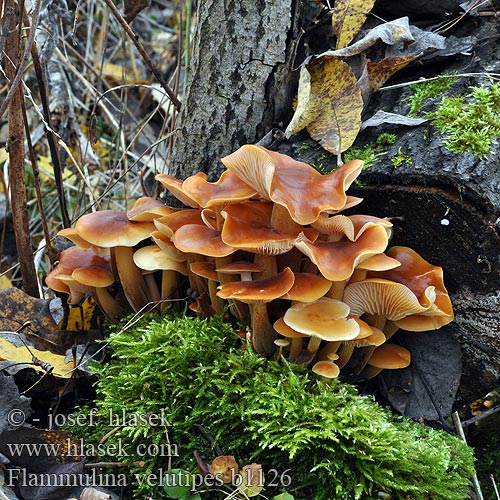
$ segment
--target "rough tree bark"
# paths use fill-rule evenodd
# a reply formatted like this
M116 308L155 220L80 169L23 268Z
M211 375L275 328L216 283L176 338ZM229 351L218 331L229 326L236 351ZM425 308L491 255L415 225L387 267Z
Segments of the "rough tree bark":
M472 153L454 154L446 149L442 138L431 125L426 124L414 129L390 128L367 129L360 137L361 143L370 141L383 131L396 132L398 141L388 148L387 155L361 177L362 186L354 194L366 198L359 212L394 217L395 226L393 243L412 247L430 261L442 266L455 308L456 321L446 329L460 342L464 357L461 393L469 401L500 385L500 241L499 233L500 195L499 145L495 146L488 159L479 161ZM297 0L283 2L202 0L199 5L197 30L189 82L189 90L184 100L170 173L182 178L202 169L214 178L221 172L220 157L233 151L243 143L258 142L275 124L287 125L291 112L291 99L295 90L297 72L291 72L303 59L304 41L312 45L315 37L295 43L302 27L308 33L311 21L318 13L318 3ZM500 47L494 19L466 19L461 35L475 35L480 42L474 54L458 57L453 65L448 62L422 71L425 76L434 76L442 69L500 73ZM309 162L336 165L335 157L325 160L325 152L302 134L290 141L275 140L270 148ZM401 100L411 92L407 88L382 93L374 97L366 114L368 118L377 109L408 114L408 105ZM390 161L401 149L411 155L412 163L395 168ZM415 80L419 69L414 67L401 75L403 81ZM463 90L478 83L478 79L461 79ZM325 36L319 31L314 31L315 36ZM294 58L297 48L300 56Z
M290 104L298 74L292 71L301 28L307 25L321 10L321 4L308 0L287 0L270 2L265 0L202 0L198 7L192 59L189 71L188 90L183 102L169 174L181 177L192 171L203 171L213 178L219 174L222 168L219 159L233 151L243 144L257 142L275 124L284 123L291 115Z

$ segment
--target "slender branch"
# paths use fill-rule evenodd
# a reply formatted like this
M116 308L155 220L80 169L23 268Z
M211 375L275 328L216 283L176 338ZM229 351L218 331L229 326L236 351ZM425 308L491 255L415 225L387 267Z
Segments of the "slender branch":
M22 80L27 63L29 59L29 54L34 41L36 31L39 21L40 8L41 4L41 0L37 0L35 3L32 16L31 27L29 31L27 44L13 80L11 81L11 85L4 101L0 106L0 117L4 114L7 109L9 103Z
M14 91L8 105L9 115L9 136L8 140L9 160L9 182L15 238L19 259L24 291L35 298L39 296L38 282L34 263L31 240L29 229L29 217L27 207L27 199L24 172L24 129L22 109L23 97L22 87L18 86ZM18 32L15 28L17 20L12 16L9 26L3 26L9 31L5 43L5 73L9 81L9 92L13 87L16 74L20 67L21 46ZM14 0L6 0L4 4L5 10L14 12ZM23 24L19 22L19 30Z
M155 65L141 42L130 26L123 17L117 8L113 3L112 0L104 0L106 4L114 15L129 37L136 47L144 61L150 69L178 111L181 107L181 103L176 96L173 91L166 82L158 69Z
M45 130L47 140L49 147L54 173L55 182L57 191L63 225L66 228L72 226L68 215L62 175L62 169L56 135L55 134L51 123L50 110L48 99L48 93L46 76L41 64L36 44L33 44L31 52L36 76L39 89L44 119L46 123Z

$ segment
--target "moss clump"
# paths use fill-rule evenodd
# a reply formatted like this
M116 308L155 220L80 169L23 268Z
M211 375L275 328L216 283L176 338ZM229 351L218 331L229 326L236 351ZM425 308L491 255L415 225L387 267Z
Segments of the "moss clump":
M496 143L496 139L500 134L500 82L489 87L481 86L472 88L466 96L446 97L442 100L438 109L426 116L433 119L433 123L445 136L444 142L450 151L457 153L471 152L481 159L486 157L491 151L491 146Z
M387 154L384 150L385 146L393 144L397 140L397 136L395 134L385 133L381 133L376 139L375 141L369 143L362 148L352 147L347 150L344 154L344 161L347 162L356 159L364 160L363 170L367 170L374 165L378 158Z
M450 77L442 77L434 80L413 85L412 86L413 94L403 100L408 103L410 107L409 116L418 116L421 109L426 100L430 98L434 98L442 96L443 92L450 89L456 82L458 78Z
M196 471L192 453L197 449L208 463L215 456L208 442L192 434L194 424L202 424L226 454L233 454L241 465L253 462L261 464L268 482L274 478L276 487L266 486L262 493L268 497L285 490L297 500L344 500L377 498L378 492L388 493L392 499L464 500L474 466L471 450L455 437L391 414L367 397L359 395L354 387L336 381L330 384L317 381L301 366L267 360L242 347L240 337L219 316L206 320L179 318L154 318L136 328L111 334L109 342L114 354L110 364L96 368L100 375L98 386L100 398L94 411L98 425L85 430L96 443L109 431L109 414L135 413L157 415L164 407L170 427L147 425L117 427L106 439L108 445L121 439L130 453L126 461L145 460L145 468L131 470L130 474L146 474L170 467ZM132 453L140 443L167 443L176 444L176 456L136 456ZM136 494L160 498L166 496L161 488L149 486L145 480L142 486L136 485ZM225 498L230 490L204 492L199 488L203 498Z
M404 164L408 165L412 165L412 161L410 156L405 152L403 151L401 147L398 150L397 155L391 159L391 161L392 165L396 168Z

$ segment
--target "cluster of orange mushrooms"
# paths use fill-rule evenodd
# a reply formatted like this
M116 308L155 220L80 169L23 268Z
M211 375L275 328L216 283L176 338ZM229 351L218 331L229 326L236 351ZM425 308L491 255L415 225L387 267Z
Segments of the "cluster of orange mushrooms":
M430 264L410 248L394 247L387 251L392 225L389 220L366 215L338 215L343 211L360 203L362 199L346 195L346 191L362 170L362 160L352 160L324 176L309 165L256 145L246 145L221 160L226 168L217 182L208 182L206 174L198 173L183 181L163 173L155 178L188 208L171 208L150 197L140 198L128 213L106 210L83 215L73 227L58 233L76 244L61 253L59 262L48 275L46 282L51 289L68 294L70 304L78 303L86 294L93 294L104 314L114 322L129 305L135 311L147 309L149 304L168 303L196 290L190 308L205 317L227 308L239 319L250 323L249 335L256 353L268 355L276 350L292 362L308 364L320 377L333 378L342 373L373 377L384 368L402 368L410 364L410 354L404 347L386 342L400 328L409 331L421 331L437 329L453 320L452 306L443 282L442 269Z

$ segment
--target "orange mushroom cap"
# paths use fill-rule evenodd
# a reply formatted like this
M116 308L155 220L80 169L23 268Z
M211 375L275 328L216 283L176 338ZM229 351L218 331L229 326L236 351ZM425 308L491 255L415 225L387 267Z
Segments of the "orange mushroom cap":
M369 228L355 241L345 240L333 242L318 241L312 242L302 234L296 240L295 245L300 251L310 258L313 263L317 266L323 276L332 281L342 281L349 278L358 264L371 257L384 251L388 243L388 237L384 227L376 225Z
M366 313L385 316L388 320L397 321L411 314L417 314L425 311L429 308L421 305L415 295L409 288L402 284L382 279L373 279L373 278L349 284L345 288L343 297L343 301L350 306L352 315L359 317Z
M185 193L200 206L204 208L209 208L219 204L234 203L247 200L257 194L256 190L248 185L235 174L230 171L224 171L217 182L209 183L205 176L195 175L187 178L182 184L182 188Z
M153 221L155 226L158 231L171 238L175 232L181 227L188 224L196 224L203 225L204 223L201 216L201 211L196 209L184 209L165 216L158 218Z
M107 248L120 246L131 247L148 238L154 229L154 224L151 222L134 222L129 220L126 213L109 210L105 210L87 214L79 218L75 225L75 229L82 238L94 245Z
M345 191L359 174L363 163L359 160L354 160L343 165L330 174L322 175L311 166L305 163L297 161L285 155L268 150L260 146L250 145L244 145L237 151L222 159L223 164L265 198L285 207L294 221L302 225L310 224L318 218L321 212L329 210L338 211L346 206L347 198Z
M377 368L388 369L395 369L406 368L411 363L411 353L405 348L396 344L386 343L388 344L383 344L376 348L368 361L368 364Z
M303 229L293 230L283 230L274 228L271 224L271 218L272 204L259 202L247 202L227 206L221 213L225 220L222 230L222 239L226 244L236 248L268 255L276 255L285 253L293 248L297 236ZM317 236L317 231L313 229L304 229L313 239Z
M294 273L288 268L287 268L277 275L267 279L251 281L238 281L226 283L220 286L217 295L223 299L235 299L245 303L264 302L269 302L282 296L293 286L294 280Z
M157 174L154 178L158 181L175 197L182 203L187 206L193 208L201 208L201 206L186 193L183 188L183 181L167 174ZM194 175L206 179L206 174L200 172Z
M422 305L427 307L426 311L418 315L410 315L397 321L397 327L412 331L423 331L437 329L453 321L454 317L451 301L444 284L443 272L441 267L431 265L416 252L408 247L397 246L392 248L386 253L392 258L396 259L402 263L399 267L381 272L369 272L368 277L378 277L398 282L408 287L417 297Z
M347 319L350 311L348 305L335 299L326 298L322 298L312 302L295 304L287 310L283 318L285 323L293 329L305 334L329 341L351 340L359 334L360 328L355 319Z
M333 361L330 360L326 361L319 361L313 365L312 370L314 373L322 377L330 379L331 378L337 378L340 373L340 369Z
M202 225L194 224L188 224L179 228L175 233L173 237L173 242L176 247L183 252L190 253L194 253L211 257L224 257L230 255L236 251L236 249L224 243L221 237L221 232Z
M151 197L142 197L137 199L132 208L127 213L128 219L132 221L151 222L156 218L164 216L174 212L175 210L165 205L161 201Z
M280 298L294 301L305 302L312 302L324 296L330 289L332 285L332 282L321 276L308 273L295 273L295 282L291 289Z

